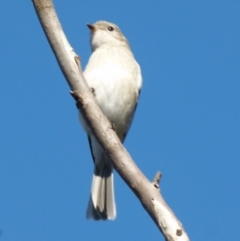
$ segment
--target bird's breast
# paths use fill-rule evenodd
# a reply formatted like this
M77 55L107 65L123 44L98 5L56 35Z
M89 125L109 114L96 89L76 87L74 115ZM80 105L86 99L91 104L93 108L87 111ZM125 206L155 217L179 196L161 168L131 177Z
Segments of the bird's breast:
M107 118L115 124L116 128L124 128L133 113L137 99L138 90L137 81L136 64L135 60L130 58L126 58L121 57L117 58L117 53L111 58L104 59L104 55L100 54L96 59L92 58L89 62L88 66L84 72L84 75L89 86L89 87L94 89L95 97L100 107ZM98 60L102 58L102 62Z

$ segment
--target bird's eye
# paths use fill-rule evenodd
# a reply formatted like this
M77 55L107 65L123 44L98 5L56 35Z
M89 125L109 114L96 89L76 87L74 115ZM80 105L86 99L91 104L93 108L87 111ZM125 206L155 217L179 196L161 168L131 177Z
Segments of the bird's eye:
M109 26L108 29L110 31L114 31L114 28L111 26Z

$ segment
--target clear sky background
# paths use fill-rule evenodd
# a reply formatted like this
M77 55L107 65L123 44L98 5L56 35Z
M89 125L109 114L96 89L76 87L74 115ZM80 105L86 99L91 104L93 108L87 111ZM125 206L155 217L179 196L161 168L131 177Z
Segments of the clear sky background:
M144 174L151 180L159 169L162 173L161 190L164 197L184 226L191 240L240 240L239 226L240 222L240 93L240 1L205 0L201 1L126 1L97 1L59 0L54 3L63 28L73 48L80 56L84 68L90 55L89 31L85 23L92 23L98 20L108 20L117 24L130 42L134 54L142 69L144 83L136 115L125 145ZM116 221L97 222L85 220L85 215L91 184L93 166L86 136L78 121L78 116L74 101L69 94L69 88L58 66L37 18L31 0L26 1L0 1L0 170L0 241L43 241L66 240L70 241L89 240L164 240L155 225L136 198L119 176L115 172L115 184L117 208L117 217Z

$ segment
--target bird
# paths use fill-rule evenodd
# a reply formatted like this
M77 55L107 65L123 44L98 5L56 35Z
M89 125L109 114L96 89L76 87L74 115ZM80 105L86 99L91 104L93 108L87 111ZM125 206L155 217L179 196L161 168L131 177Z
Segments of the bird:
M105 21L98 21L93 24L86 24L90 31L90 42L92 53L86 66L83 73L89 87L92 91L97 103L104 114L112 124L122 144L131 125L138 101L142 85L142 78L140 66L135 59L128 41L116 24ZM80 121L87 133L91 152L94 163L94 171L92 179L92 185L86 215L86 219L101 220L114 220L117 215L114 191L113 168L111 161L102 148L86 123L80 113Z

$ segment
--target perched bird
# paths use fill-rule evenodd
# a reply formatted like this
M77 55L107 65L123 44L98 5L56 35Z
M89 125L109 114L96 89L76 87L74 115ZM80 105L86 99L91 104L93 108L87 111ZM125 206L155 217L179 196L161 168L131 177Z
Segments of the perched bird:
M120 30L119 27L112 23L104 21L99 21L95 23L87 25L91 33L91 42L92 54L84 71L84 76L89 86L93 91L96 100L104 114L114 126L119 139L123 142L130 127L137 104L142 84L141 70L132 53L128 42ZM80 114L80 120L88 135L91 152L94 162L94 171L92 183L91 193L86 215L88 219L103 220L109 219L113 221L116 217L116 207L114 194L113 175L113 167L109 159L92 133L83 119Z

